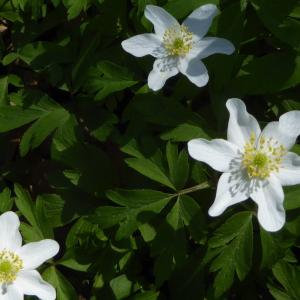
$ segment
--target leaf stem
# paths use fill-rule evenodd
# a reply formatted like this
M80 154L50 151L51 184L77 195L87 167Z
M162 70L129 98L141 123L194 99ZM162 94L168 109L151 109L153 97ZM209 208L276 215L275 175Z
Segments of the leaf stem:
M174 196L178 196L186 194L192 193L199 190L204 189L208 187L209 187L209 183L207 181L205 182L204 182L195 186L188 188L182 190L175 194Z

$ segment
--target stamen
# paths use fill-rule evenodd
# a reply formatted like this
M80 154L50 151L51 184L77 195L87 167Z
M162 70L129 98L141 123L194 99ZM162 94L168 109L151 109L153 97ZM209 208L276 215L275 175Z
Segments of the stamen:
M164 34L163 39L163 44L169 55L174 56L183 56L185 55L191 50L193 43L192 41L193 35L184 24L180 26L175 26L167 29Z
M9 283L13 282L16 278L18 273L22 268L23 266L23 262L18 255L11 251L5 249L1 251L0 252L0 283Z
M252 178L265 179L269 177L272 172L278 172L281 164L283 156L286 154L286 150L284 146L280 144L277 140L273 139L272 137L268 138L262 136L257 144L256 141L256 137L254 133L252 133L249 140L244 147L244 152L242 162L247 171L249 177Z

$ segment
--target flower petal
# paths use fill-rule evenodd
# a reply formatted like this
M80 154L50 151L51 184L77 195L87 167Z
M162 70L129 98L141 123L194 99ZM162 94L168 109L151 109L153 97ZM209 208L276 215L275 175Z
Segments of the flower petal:
M53 286L48 283L42 279L41 275L35 270L23 270L21 271L20 271L16 280L15 279L15 284L22 290L25 295L33 295L43 300L55 300L56 298L56 292Z
M279 118L279 124L280 130L287 133L287 134L297 138L298 135L300 135L300 121L299 123L300 117L300 111L290 111L280 116L282 117Z
M158 38L155 34L149 33L145 33L147 34L142 34L134 36L123 41L121 44L124 50L129 53L137 57L142 57L146 55L151 55L155 57L162 57L166 56L166 53L161 41Z
M180 62L178 66L180 72L188 77L189 80L196 85L196 86L201 87L206 85L209 79L208 71L207 70L204 64L199 59L195 58L189 59L188 56L185 58L180 59Z
M228 172L234 169L234 164L235 160L238 155L238 148L233 144L225 140L221 139L216 139L209 141L204 139L198 138L200 139L194 139L188 142L188 151L191 157L197 160L205 163L209 165L216 170L222 172Z
M273 137L272 138L276 140L281 144L288 150L295 144L297 138L300 133L300 126L299 122L300 116L300 111L291 111L284 114L280 117L278 122L269 122L262 132L262 136L269 138Z
M257 181L258 185L253 191L250 197L255 201L258 206L258 220L261 226L267 231L274 232L280 230L283 226L285 222L285 212L283 206L284 195L282 187L279 181L275 175L271 174L268 180L262 181Z
M239 171L232 173L223 173L220 178L218 183L216 196L215 200L213 204L209 209L208 214L211 216L217 216L223 213L226 209L228 207L232 205L243 201L249 198L250 192L250 182L247 177L246 173Z
M281 130L279 122L271 122L267 124L267 125L263 130L261 134L261 137L268 138L272 138L272 139L277 141L282 145L284 146L286 150L289 150L295 144L297 136L295 136L288 134L288 132Z
M0 249L6 248L10 250L15 250L21 247L22 243L22 239L21 235L19 231L20 222L18 216L13 212L11 211L3 213L0 217Z
M286 186L298 184L300 183L300 156L294 153L290 152L288 152L283 158L283 160L281 166L278 173L276 173L276 177L280 180L281 185Z
M166 58L158 59L155 60L152 71L149 73L148 80L148 84L149 88L155 91L161 89L164 85L167 79L178 74L177 61L175 58L167 57Z
M158 6L152 5L147 5L145 9L145 16L154 26L155 33L159 35L161 38L164 34L166 29L176 26L180 26L180 25L176 19L165 10L162 8Z
M0 299L3 300L23 300L24 298L24 294L22 292L14 282L13 284L11 284L7 285L7 289L5 294L0 294Z
M183 23L184 25L188 27L190 31L196 35L198 39L200 39L204 36L205 36L209 29L214 18L218 12L218 10L216 6L212 4L206 4L193 11L187 18Z
M23 268L26 269L34 269L40 266L42 263L51 258L57 254L59 250L59 244L55 241L50 239L47 239L36 242L33 242L25 245L18 250L17 253L19 254L23 261Z
M260 127L256 119L252 115L247 112L245 104L242 100L236 98L232 98L227 100L226 106L230 114L228 126L227 135L228 141L232 142L241 148L244 147L245 143L250 140L250 135L254 133L257 138L258 138L261 132Z
M202 59L214 54L225 54L229 55L233 53L235 51L235 47L234 46L229 40L221 38L207 37L208 38L204 38L197 42L194 46L194 48L198 49L198 58Z

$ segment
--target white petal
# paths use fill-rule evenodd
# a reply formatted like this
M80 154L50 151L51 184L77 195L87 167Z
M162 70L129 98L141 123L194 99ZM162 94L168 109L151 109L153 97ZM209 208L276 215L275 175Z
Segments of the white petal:
M11 211L3 213L0 217L0 249L6 248L11 250L15 250L22 246L22 239L21 235L19 231L20 222L18 216L13 212Z
M161 89L164 85L167 79L178 74L177 61L175 58L169 57L165 57L167 58L157 59L155 60L152 71L149 73L148 80L148 84L149 88L155 91Z
M297 138L300 134L300 111L289 111L281 116L279 119L279 127L280 131L284 133L289 137L290 141L290 147L292 147L295 143Z
M56 298L56 292L53 286L48 283L42 279L41 275L35 270L24 270L19 272L17 279L15 280L15 284L22 290L25 295L33 295L43 300L55 300Z
M280 230L283 226L285 222L285 212L283 206L284 195L282 187L279 181L275 175L271 174L268 180L258 182L258 186L253 191L250 197L255 201L258 206L258 220L261 226L267 231L274 232Z
M277 141L282 145L288 150L295 144L296 140L297 137L292 135L288 134L288 132L282 130L281 131L279 122L271 122L267 124L267 125L263 130L261 134L261 137L267 138L271 138Z
M24 294L22 292L14 282L13 284L9 284L6 288L6 293L4 294L0 294L0 300L23 300L24 298Z
M276 173L276 177L280 180L281 185L286 186L298 184L300 183L300 156L299 156L294 153L288 152L283 158L282 164L280 169L278 173Z
M228 207L232 205L243 201L249 198L250 192L250 183L247 176L244 172L238 171L234 173L223 173L220 178L218 183L216 196L215 200L213 204L210 208L208 212L209 216L217 216L223 213L226 209Z
M183 23L185 25L188 27L190 31L196 35L198 39L201 39L208 31L214 18L218 12L218 10L216 6L212 4L208 4L200 7L192 12Z
M165 10L162 8L158 6L152 5L147 5L145 9L145 16L154 26L155 33L159 35L161 38L164 34L166 29L176 26L180 26L177 20Z
M230 114L227 133L228 142L229 141L233 143L242 148L245 144L249 140L252 133L254 133L257 138L259 137L261 131L258 123L256 119L252 115L247 112L246 107L243 101L239 99L233 99L235 98L227 100L226 106Z
M221 38L207 37L209 38L204 38L197 42L194 46L198 51L198 58L202 59L214 54L225 54L229 55L233 53L235 51L235 47L234 46L229 40Z
M207 70L205 66L198 58L195 58L189 59L188 56L185 58L180 59L180 62L178 66L180 72L188 77L189 80L196 85L196 86L201 87L206 85L209 79L208 71Z
M33 242L25 245L16 252L19 254L23 261L23 268L26 269L34 269L40 266L42 263L51 258L57 254L59 250L59 245L56 241L48 239L47 239L37 242Z
M162 57L166 56L166 53L161 41L158 38L155 34L149 33L145 33L147 34L142 34L134 36L123 41L121 44L124 50L129 53L137 57L142 57L146 55L151 55L155 57Z
M272 122L267 125L262 132L262 136L270 138L271 137L277 140L281 144L288 150L295 144L297 138L300 133L300 111L291 111L284 114L280 117L278 122Z
M239 168L234 165L238 156L238 148L233 144L225 140L221 139L216 139L209 141L204 139L198 138L200 139L194 139L188 142L188 151L191 157L197 160L205 163L209 165L216 170L222 172L228 172L231 170Z

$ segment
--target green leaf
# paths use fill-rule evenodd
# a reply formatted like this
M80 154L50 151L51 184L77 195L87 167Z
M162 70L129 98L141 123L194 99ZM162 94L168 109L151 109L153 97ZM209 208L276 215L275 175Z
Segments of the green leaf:
M89 27L88 25L84 32L82 39L82 44L80 50L76 59L76 63L72 69L72 79L73 85L76 90L81 87L82 83L86 82L87 72L90 68L90 66L94 64L94 58L96 54L97 49L101 40L101 31L97 31L97 33L92 32L92 34L89 34ZM79 3L78 0L74 2Z
M288 295L288 299L295 300L299 299L300 297L300 288L298 282L299 284L300 276L300 267L298 266L292 265L282 260L282 261L278 262L272 269L273 273L275 277L280 283L284 288L284 294ZM270 290L271 294L277 299L281 299L280 298L276 298L276 293L273 294L273 290L271 288Z
M298 34L297 34L300 30L300 21L292 18L289 15L298 4L297 0L291 0L287 3L283 3L282 1L278 0L250 0L256 10L259 17L266 27L278 38L282 41L289 44L293 47L298 50L300 49L300 38Z
M111 280L110 283L109 283L114 295L116 299L116 300L120 300L128 297L129 296L130 296L133 285L134 284L130 281L128 279L126 275L121 275Z
M35 205L35 204L31 198L30 194L18 184L15 184L14 189L17 197L16 197L15 201L16 205L21 212L22 214L32 226L37 233L41 236L45 238L51 238L53 237L53 233L48 224L45 218L45 215L40 212Z
M7 76L0 78L0 104L1 106L5 104L7 104L7 100L8 86L8 78Z
M54 64L54 63L64 63L69 62L72 57L66 48L60 45L55 43L49 42L37 41L39 42L29 43L19 49L18 53L18 57L26 63L30 65L37 70L41 70Z
M286 187L285 188L285 197L284 206L286 210L290 210L300 208L300 196L299 191L300 193L300 188L297 184L296 186Z
M183 123L185 124L180 124L173 129L164 132L160 135L161 139L166 140L170 140L174 142L186 142L192 139L197 138L204 138L208 139L209 137L207 133L199 126L191 124Z
M67 12L68 16L68 20L71 20L75 18L79 15L82 10L86 10L89 0L79 0L81 1L73 0L63 0L63 3L68 10Z
M62 198L61 196L54 194L44 194L39 196L37 199L37 206L39 206L44 210L45 214L45 216L52 227L58 227L63 225L66 223L66 219L63 218L63 211L65 206L65 202ZM71 217L68 221L72 221Z
M178 202L179 200L180 209L182 218L185 226L187 226L191 235L195 241L200 241L203 237L204 233L205 225L204 215L201 208L197 202L191 197L187 195L182 195L183 196L180 196Z
M63 300L78 299L78 297L74 288L68 280L53 266L48 268L42 274L44 279L51 284L56 288L57 298L55 299L59 300Z
M100 148L84 142L82 137L82 133L79 128L77 121L74 115L70 115L70 118L61 126L55 132L52 144L52 158L56 161L62 162L68 169L63 172L64 176L74 185L93 195L101 193L106 189L111 188L114 175L114 170L107 154Z
M159 166L149 159L145 158L127 158L125 161L129 167L130 167L134 169L138 172L149 178L175 190L175 188L173 184L170 180L165 174L164 170L162 170Z
M13 106L3 106L1 107L0 108L0 132L5 132L20 127L33 121L39 118L44 113L39 110L33 109L24 109L19 107Z
M69 114L64 108L58 108L48 112L36 121L24 134L21 140L20 147L20 152L21 156L25 156L29 151L29 150L37 147L56 129L64 123L69 118Z
M209 246L214 252L214 248L218 248L219 252L211 264L210 270L214 272L218 271L216 278L215 276L214 286L216 298L220 296L230 288L233 282L235 272L239 279L243 280L249 271L251 267L252 260L253 242L252 213L248 212L242 212L236 214L229 219L220 227L216 230L213 237L209 241Z
M165 199L169 199L174 196L171 195L173 194L169 194L157 191L145 189L139 190L128 190L119 189L115 190L111 190L106 193L107 197L112 201L120 205L125 206L129 208L139 208Z
M231 82L231 89L237 93L242 95L249 94L254 95L278 92L295 86L300 83L300 79L298 75L300 71L300 57L292 53L285 53L281 52L279 53L273 53L257 58L253 57L243 65L237 77Z
M7 20L12 22L16 22L21 21L21 18L15 8L15 7L11 1L10 2L6 2L2 1L1 6L0 17Z
M95 66L91 68L88 74L85 87L86 91L93 93L96 92L95 98L96 102L102 100L111 94L116 92L121 91L136 84L138 82L133 79L132 73L129 73L128 69L124 67L108 61L102 61Z
M0 194L0 210L2 213L7 211L11 210L14 202L13 198L11 196L11 191L7 186Z
M22 188L19 184L15 184L14 189L15 192L17 197L16 197L15 201L16 205L21 212L22 214L32 226L37 228L39 227L36 219L35 212L35 206L28 191Z
M96 107L94 102L88 102L84 100L80 103L80 109L81 115L85 122L86 126L89 130L90 134L98 140L102 142L106 141L113 132L115 128L119 121L117 116L113 113L103 108L98 105Z
M74 251L67 251L63 258L58 261L57 264L58 264L73 270L83 272L87 272L91 265L91 263L83 263L79 262L73 257L74 255Z
M44 239L45 238L40 229L32 226L25 223L21 223L20 228L21 233L23 238L26 243L39 241Z
M122 207L102 206L95 210L95 214L90 217L90 220L95 223L99 225L103 229L111 227L119 223L125 219L127 218L126 208Z
M149 291L141 293L140 293L136 295L135 294L132 298L132 300L158 300L159 294L159 292L153 291Z
M178 152L177 145L172 144L168 142L166 152L169 168L170 178L172 181L177 190L181 190L184 187L189 175L189 170L188 157L187 152L183 149L179 154Z
M180 267L185 260L186 250L186 241L184 229L184 224L180 208L180 204L179 199L173 207L167 216L166 219L158 229L157 231L158 233L155 238L152 244L151 252L153 256L158 256L155 261L154 268L155 279L158 286L161 286L165 280L167 280L170 276L175 267Z
M149 155L144 154L140 151L139 147L135 141L131 141L131 142L121 148L122 151L131 155L136 156L133 158L129 158L125 159L126 164L138 172L149 178L162 184L174 190L176 189L174 185L171 181L168 176L169 175L166 169L165 163L160 149L155 149L154 152Z
M280 259L284 257L288 247L290 246L290 243L287 243L288 240L280 237L278 234L276 235L270 233L266 231L262 228L260 228L260 234L262 249L262 253L261 268L266 268L270 267Z
M181 124L187 124L198 127L205 128L209 128L202 117L188 109L180 103L169 98L158 95L154 98L152 94L144 94L142 95L136 95L128 106L125 115L125 119L129 119L131 120L136 118L141 119L148 122L152 124L160 125L170 127L174 130L174 127L181 126L185 127L186 125Z
M42 194L37 197L36 205L39 209L43 211L45 216L44 218L52 228L59 227L69 223L75 219L79 216L84 215L91 212L94 208L91 197L80 191L73 190L71 191L60 191L60 194ZM86 201L82 201L83 198Z
M290 296L289 295L274 287L270 285L268 287L270 292L274 298L276 300L291 300Z
M102 228L107 228L115 225L120 224L116 237L117 239L121 239L129 237L143 223L147 222L158 214L166 205L173 196L169 194L151 190L116 190L107 192L107 196L115 203L122 205L122 207L102 206L96 209L95 213L90 218L91 221L98 224Z
M86 218L83 217L78 219L69 231L68 234L66 241L66 246L69 248L73 248L77 246L78 244L82 243L82 239L84 239L89 236L93 234L99 236L103 234L103 238L106 238L105 237L102 231L100 230L98 225L92 223Z
M15 61L15 60L19 58L19 57L18 53L12 52L9 53L5 56L4 57L2 61L2 64L5 66L10 64Z
M199 256L200 252L197 250L190 254L188 253L189 258L185 264L174 272L171 278L168 283L171 293L171 300L177 300L185 299L194 300L205 299L205 275L203 262L202 257ZM206 298L209 299L209 297Z

